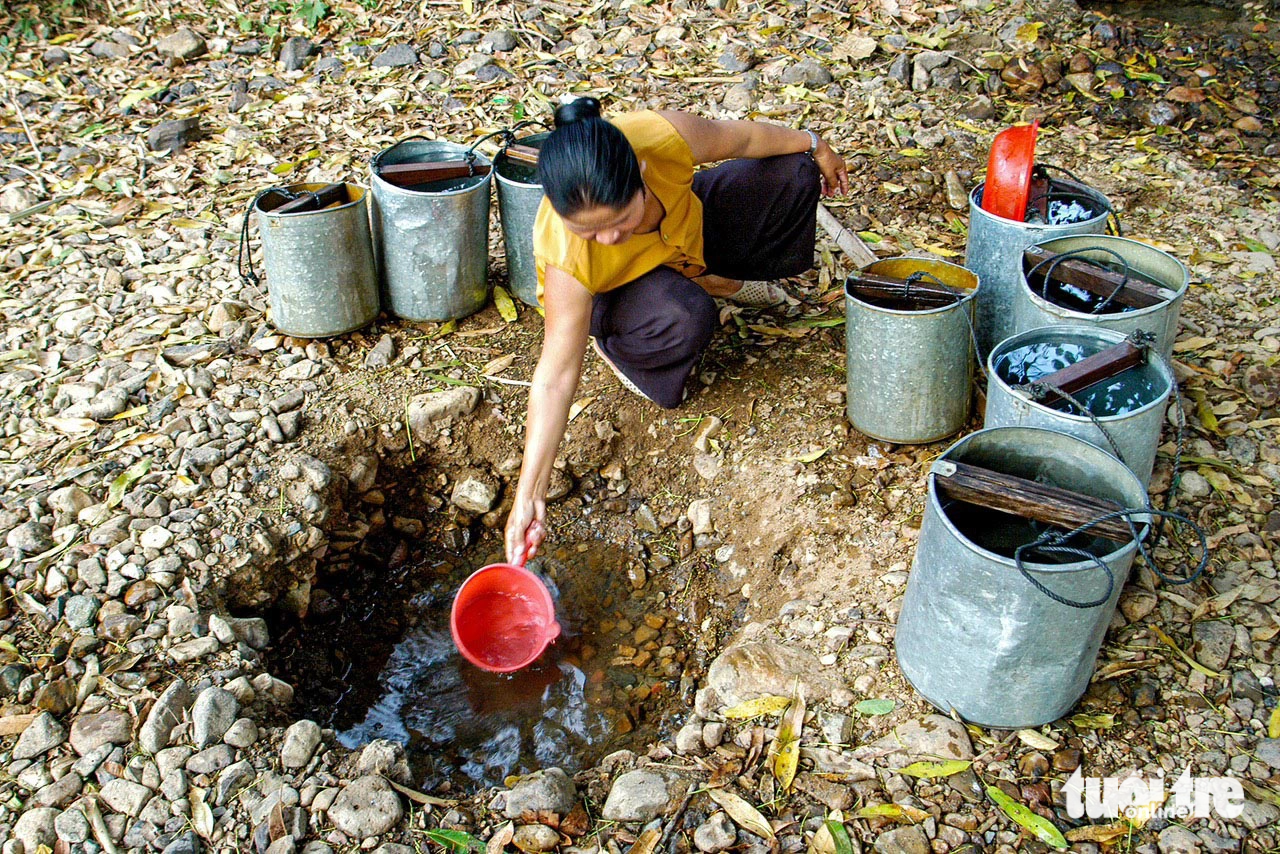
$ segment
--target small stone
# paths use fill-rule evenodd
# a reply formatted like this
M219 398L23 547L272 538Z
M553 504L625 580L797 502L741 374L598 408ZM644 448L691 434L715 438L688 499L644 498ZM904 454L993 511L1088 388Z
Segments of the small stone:
M362 748L356 763L356 771L358 775L379 775L400 783L408 785L412 783L412 773L409 767L403 746L397 742L386 739L375 739Z
M506 796L505 814L508 818L517 819L526 814L549 813L565 816L572 811L577 801L577 794L575 784L563 770L553 767L527 775L514 785Z
M61 678L45 684L35 694L33 701L37 708L57 716L62 716L75 705L77 694L77 687L74 680L67 678Z
M99 795L104 803L116 812L136 818L152 795L151 790L142 785L123 778L113 778L105 783L101 788Z
M550 827L542 824L526 824L515 829L512 842L519 850L527 852L544 852L554 850L559 843L559 834Z
M395 342L390 334L383 334L377 344L366 356L364 362L365 366L371 369L383 369L389 367L395 355Z
M153 706L139 733L139 742L142 749L148 753L155 754L167 746L173 728L180 722L185 711L191 706L192 698L189 687L185 681L179 678L168 686Z
M1266 738L1259 741L1254 751L1254 755L1258 761L1268 766L1273 770L1280 771L1280 738Z
M145 548L160 550L166 548L173 543L175 538L173 534L165 528L158 525L154 525L143 532L140 538L140 544Z
M710 499L698 499L690 503L686 515L692 525L692 533L696 536L700 534L709 534L714 532Z
M192 755L187 761L185 766L186 770L194 774L214 774L232 765L235 760L233 748L225 744L217 744Z
M1179 474L1179 488L1182 495L1191 498L1206 498L1213 490L1207 480L1197 472L1191 471L1184 471Z
M233 796L256 779L257 773L250 762L246 760L242 760L224 768L219 774L216 786L216 804L228 804Z
M180 153L191 142L198 138L201 132L200 122L198 118L193 117L184 119L164 121L150 130L147 135L147 146L150 151L163 152L170 154Z
M1182 826L1174 824L1167 827L1158 834L1158 847L1160 854L1199 854L1201 847L1199 837L1190 830Z
M974 756L971 740L964 726L950 718L933 713L919 721L908 721L894 728L892 733L876 743L877 747L889 748L906 752L912 761L923 760L969 760Z
M215 637L207 636L175 644L169 649L169 655L176 663L184 663L201 659L216 652L221 647Z
M1235 638L1235 630L1231 624L1220 621L1199 621L1192 626L1192 636L1193 640L1191 654L1200 663L1211 670L1220 671L1225 669L1229 661Z
M376 776L364 776L350 783L338 794L327 814L337 829L351 837L359 839L381 835L396 826L403 817L403 808L399 798L386 780Z
M236 720L239 710L239 703L235 696L223 688L212 686L203 690L196 698L191 710L193 744L199 750L221 741L227 731Z
M754 108L757 99L754 88L745 84L736 84L727 89L721 103L725 111L740 113L746 112Z
M26 810L18 819L12 828L12 839L21 843L25 851L36 852L41 846L45 846L51 850L57 844L56 821L60 811L54 808L38 808Z
M1064 748L1055 752L1053 756L1052 763L1054 769L1061 772L1071 772L1080 767L1082 760L1082 751L1072 748Z
M42 711L22 733L14 747L11 755L14 760L32 759L66 742L66 731L51 714Z
M163 850L160 854L201 854L203 849L200 841L194 831L188 831L170 842Z
M54 823L57 838L71 845L81 845L89 838L90 830L89 822L81 810L73 808L65 810L58 815Z
M811 89L823 88L834 80L833 75L815 59L806 59L791 66L784 71L781 79L784 84L791 85L801 85Z
M183 27L175 32L158 40L155 47L161 55L169 56L183 60L189 60L203 55L207 50L207 45L202 37L189 28Z
M909 84L911 79L911 65L909 55L905 52L898 55L891 64L888 73L889 79L905 85Z
M648 822L665 812L671 799L666 779L659 773L646 769L639 769L622 774L614 781L602 811L603 818L608 821L633 822Z
M53 546L50 529L44 524L33 521L29 521L14 528L9 532L6 538L7 545L26 554L40 554Z
M439 429L449 425L474 411L481 399L481 391L476 387L454 387L443 391L415 396L410 400L406 415L411 429L416 439L426 442L434 439Z
M52 69L70 61L70 54L64 49L60 47L53 47L42 53L42 61L47 69Z
M487 34L480 42L482 49L486 48L496 53L505 53L516 49L518 42L516 34L510 30L500 30Z
M248 718L240 718L233 723L223 736L224 742L239 749L244 749L253 745L259 739L259 730L254 721Z
M456 483L450 499L453 505L469 513L479 515L487 512L493 507L497 496L496 487L486 480L474 475L470 475L459 479Z
M55 781L37 791L31 800L34 804L40 806L64 808L69 804L80 794L83 784L83 778L75 772L68 772Z
M306 61L316 50L315 46L305 37L295 36L288 39L282 47L279 56L279 60L285 71L294 71L299 70L304 66Z
M888 831L879 835L874 844L874 851L878 854L931 854L931 848L923 830L917 826L911 826Z
M701 752L703 747L703 727L701 722L695 720L684 725L677 733L675 738L676 752L683 755Z
M970 119L977 121L983 121L993 118L995 114L995 108L990 98L985 95L979 95L967 103L961 110L962 115Z
M132 738L132 718L127 712L115 710L94 714L80 715L72 725L70 736L71 746L82 756L87 755L104 744L128 744Z
M697 849L708 854L717 854L733 847L736 841L736 828L726 813L722 811L716 811L704 822L697 827L694 832L694 844Z
M294 769L306 766L321 741L320 727L314 721L302 720L295 723L286 731L281 752L282 765L287 769Z
M419 61L418 53L411 45L403 44L389 45L377 55L371 62L371 68L383 68L406 67L416 65Z
M739 73L749 71L757 62L756 56L749 46L741 44L732 44L724 49L717 61L721 68L730 73Z

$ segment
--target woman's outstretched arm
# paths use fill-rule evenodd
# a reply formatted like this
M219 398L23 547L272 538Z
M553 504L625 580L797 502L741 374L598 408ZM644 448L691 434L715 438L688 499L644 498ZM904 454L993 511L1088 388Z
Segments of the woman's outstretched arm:
M544 340L540 357L532 378L527 415L525 449L513 503L505 529L505 544L508 561L515 562L523 549L530 525L537 519L545 530L546 497L554 461L568 421L568 413L580 378L590 326L592 295L572 275L550 265L546 272L543 303L545 311ZM529 557L535 554L539 543L534 541Z

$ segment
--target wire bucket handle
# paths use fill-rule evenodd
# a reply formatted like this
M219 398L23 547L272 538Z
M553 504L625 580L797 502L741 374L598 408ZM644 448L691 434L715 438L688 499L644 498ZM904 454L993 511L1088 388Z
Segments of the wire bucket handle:
M1076 191L1058 189L1047 191L1042 197L1047 199L1057 196L1085 200L1096 204L1100 196L1107 216L1108 229L1115 236L1122 236L1122 228L1120 219L1109 199L1100 194L1096 196ZM1062 167L1047 163L1037 163L1033 168L1033 174L1048 181L1052 186L1053 180L1047 173L1051 170L1061 173L1074 182L1087 187L1086 183L1073 173Z

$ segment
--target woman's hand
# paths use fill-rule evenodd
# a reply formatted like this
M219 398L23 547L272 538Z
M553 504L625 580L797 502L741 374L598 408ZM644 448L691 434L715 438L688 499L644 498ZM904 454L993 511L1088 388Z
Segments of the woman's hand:
M822 174L822 196L827 197L847 194L848 190L847 164L831 147L825 140L820 139L818 146L814 154L814 159Z
M523 553L526 562L535 556L545 536L545 502L541 500L523 499L517 498L510 512L505 529L505 544L507 563L521 563L520 558ZM528 552L524 554L527 542Z

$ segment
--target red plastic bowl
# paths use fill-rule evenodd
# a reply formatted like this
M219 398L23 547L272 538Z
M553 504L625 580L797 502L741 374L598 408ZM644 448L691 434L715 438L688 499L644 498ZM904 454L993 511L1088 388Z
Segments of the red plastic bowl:
M1030 191L1036 141L1038 129L1038 120L1030 124L1008 128L996 135L991 146L981 205L983 209L992 215L1021 222L1025 221Z
M492 672L509 673L531 664L562 631L555 619L554 602L544 583L533 573L521 566L501 563L486 566L476 571L463 583L455 597L451 613L450 627L455 644L465 659L478 667Z

